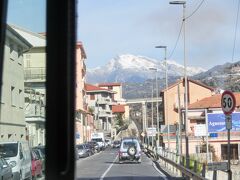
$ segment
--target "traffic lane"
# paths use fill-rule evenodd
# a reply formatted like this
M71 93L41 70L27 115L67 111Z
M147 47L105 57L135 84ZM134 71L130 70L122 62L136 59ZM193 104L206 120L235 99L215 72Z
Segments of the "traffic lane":
M155 167L151 159L149 158L144 154L142 156L142 163L140 164L133 162L127 162L119 164L118 161L118 160L115 162L106 162L109 163L113 163L113 165L109 171L105 176L103 179L106 180L120 180L124 179L129 180L167 180L166 176Z
M117 155L118 149L113 149L109 148L99 153L97 153L92 156L85 158L80 158L76 163L76 174L77 180L94 180L98 179L99 180L104 173L109 167L109 163L105 163L108 162L113 162Z

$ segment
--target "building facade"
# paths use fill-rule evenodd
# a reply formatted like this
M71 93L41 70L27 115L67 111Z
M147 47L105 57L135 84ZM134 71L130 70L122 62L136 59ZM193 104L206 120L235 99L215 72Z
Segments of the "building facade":
M2 89L0 109L0 141L9 141L26 140L27 137L26 126L24 115L24 72L23 53L27 51L32 47L30 43L23 37L7 24L5 45L4 54L3 70L2 85Z
M168 144L169 144L171 149L176 149L176 130L175 125L180 123L181 119L183 124L183 122L184 118L181 112L181 109L184 109L184 94L185 82L183 78L172 85L167 88L169 89L164 89L160 94L160 98L162 98L162 104L160 107L160 125L166 128L161 128L163 132L162 141L163 145L167 143ZM194 103L203 98L208 97L214 94L214 89L199 82L194 80L188 79L188 104ZM170 125L169 132L165 132L167 128L166 125ZM166 140L169 139L171 140Z
M85 88L87 97L87 103L90 111L92 111L94 115L95 119L95 124L96 130L103 131L110 134L112 118L112 105L114 102L112 98L114 93L116 93L111 90L105 89L100 87L89 84L86 84Z
M217 94L212 96L204 98L196 102L189 105L189 111L188 115L189 123L188 133L189 141L189 153L192 154L202 153L201 151L201 147L204 143L206 146L207 141L212 150L208 149L211 155L212 160L218 161L219 160L224 161L222 160L227 160L227 132L225 126L225 116L221 108L221 94ZM235 111L232 116L233 126L230 133L231 140L230 141L231 155L231 159L239 160L240 156L240 138L239 140L240 133L240 129L238 123L240 119L240 93L234 93L236 100L236 106ZM205 125L205 130L209 132L207 133L208 137L198 135L198 125ZM185 150L185 146L183 143L183 147Z

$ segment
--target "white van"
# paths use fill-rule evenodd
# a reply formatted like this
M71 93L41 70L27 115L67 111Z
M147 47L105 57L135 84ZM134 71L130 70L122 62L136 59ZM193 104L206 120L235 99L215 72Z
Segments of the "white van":
M0 156L7 160L7 161L12 168L13 176L13 180L18 180L27 179L27 178L31 179L32 175L31 170L31 162L30 149L28 143L29 142L21 142L17 141L15 142L0 142Z

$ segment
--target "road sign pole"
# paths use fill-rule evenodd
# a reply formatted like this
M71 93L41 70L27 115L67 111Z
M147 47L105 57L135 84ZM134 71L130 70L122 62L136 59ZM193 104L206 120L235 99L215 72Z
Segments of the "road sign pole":
M231 115L235 108L236 104L236 100L234 94L230 91L224 91L222 95L221 102L222 109L225 115L227 116L225 116L226 122L225 120L226 126L226 128L228 132L228 144L227 148L228 162L228 180L232 180L232 176L230 160L231 156L230 147L230 131L232 128L232 117Z
M232 180L232 174L231 170L230 157L231 156L230 149L230 129L228 129L228 144L227 148L228 156L228 180Z

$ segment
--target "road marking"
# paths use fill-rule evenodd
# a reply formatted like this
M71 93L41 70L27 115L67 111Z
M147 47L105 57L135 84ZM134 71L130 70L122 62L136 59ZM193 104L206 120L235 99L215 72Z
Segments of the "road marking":
M117 155L116 157L109 167L108 168L102 175L100 178L100 180L103 180L106 175L114 164L118 157Z
M154 162L152 162L152 164L156 171L162 176L164 180L168 180L165 174L162 173L156 166Z

